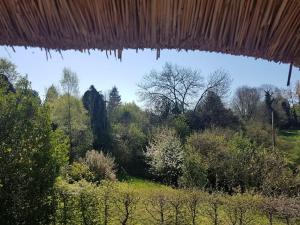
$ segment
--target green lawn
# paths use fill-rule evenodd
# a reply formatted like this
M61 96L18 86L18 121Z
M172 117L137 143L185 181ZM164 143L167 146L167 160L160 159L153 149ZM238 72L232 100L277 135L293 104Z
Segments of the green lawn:
M131 177L131 178L125 181L118 183L123 186L128 186L129 188L134 190L138 192L144 192L163 191L169 191L174 190L169 186L168 186L155 182L138 178Z
M300 165L300 130L284 130L279 133L279 137L283 140L283 143L280 143L282 149L286 152L287 156L287 157L291 163L296 163L294 164Z

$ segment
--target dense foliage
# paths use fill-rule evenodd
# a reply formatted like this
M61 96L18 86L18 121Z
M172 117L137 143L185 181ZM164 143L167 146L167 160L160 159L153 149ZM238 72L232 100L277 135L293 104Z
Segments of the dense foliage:
M1 126L0 133L0 162L1 166L0 173L0 223L4 225L7 224L48 224L51 214L51 202L49 199L53 192L53 186L56 178L59 174L60 168L66 164L68 160L67 156L69 147L69 142L66 136L59 130L51 130L50 118L47 108L40 104L40 99L34 95L29 83L23 85L17 85L15 92L7 92L7 87L0 86L0 122Z
M205 78L197 71L167 63L161 72L152 70L139 85L138 94L147 105L143 108L134 103L124 103L116 86L109 91L107 100L104 91L98 91L93 84L81 97L79 91L79 81L76 73L64 68L59 85L51 85L46 91L45 99L40 99L38 92L32 89L27 77L19 74L15 65L6 59L0 59L0 225L27 224L148 224L222 224L243 225L250 224L299 223L300 168L299 135L300 120L299 83L292 89L281 90L268 84L258 87L238 87L230 103L228 96L231 80L230 76L222 70L217 70ZM165 186L151 194L137 191L125 183L131 177L154 180L171 186L177 190Z

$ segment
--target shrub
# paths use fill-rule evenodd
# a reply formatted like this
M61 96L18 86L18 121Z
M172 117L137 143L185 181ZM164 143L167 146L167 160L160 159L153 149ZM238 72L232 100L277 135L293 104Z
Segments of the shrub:
M115 176L116 170L116 166L113 158L108 155L106 155L102 152L98 152L94 150L91 150L86 153L84 161L95 175L95 179L98 181L104 179L112 180L116 180L116 174Z
M298 224L299 224L300 216L300 199L298 198L290 198L283 196L278 197L275 202L276 206L276 209L278 216L282 218L285 222L287 225Z
M188 224L194 225L199 224L206 224L219 225L223 224L230 225L282 224L293 225L299 224L300 206L299 198L290 198L285 196L269 198L260 195L244 194L227 195L217 192L209 193L196 190L180 190L167 187L152 188L146 192L144 188L131 186L125 183L112 182L107 180L101 181L99 185L82 180L71 184L61 179L57 179L55 197L55 201L53 224L66 224L70 225L85 224L101 224L105 225L114 224L149 224L153 225Z
M263 147L270 148L272 147L272 140L271 138L272 130L269 124L259 122L255 121L249 121L249 122L245 124L244 128L245 130L245 134L251 141L251 142Z
M273 197L264 197L259 205L259 209L267 216L269 223L269 225L273 225L274 218L276 215L277 211L276 207L277 201L277 199Z
M150 219L153 225L154 224L158 224L162 225L171 223L170 222L170 213L171 207L169 202L169 198L165 193L161 191L157 191L157 192L152 193L144 202L146 212L150 215Z
M98 190L95 184L93 184L89 183L84 180L82 180L77 183L79 187L78 194L77 192L78 198L78 207L80 211L81 223L81 224L86 225L95 224L100 224L99 209L100 204Z
M237 194L232 196L228 196L226 197L224 202L226 206L225 209L229 224L234 225L245 225L256 224L254 220L255 219L255 215L253 213L255 210L258 202L255 196L245 194L241 195L242 194Z
M56 210L53 221L54 221L54 224L65 224L63 225L70 224L79 224L80 218L80 212L78 202L78 188L75 184L70 184L61 179L58 179L55 185L55 189L57 197L56 200Z
M185 149L183 168L182 176L180 177L179 182L180 186L185 187L197 187L201 188L205 186L207 183L207 165L203 159L202 159L201 155L196 153L196 152L191 149Z
M284 196L280 196L276 197L264 197L260 203L258 208L259 208L261 212L265 213L268 218L269 224L269 225L273 225L276 218L280 217L279 218L284 221L286 225L299 224L300 222L300 199L299 197L291 198Z
M90 170L88 166L84 163L77 162L73 162L72 164L67 167L67 179L72 183L84 179L91 182L95 179L94 175Z
M222 222L220 216L221 207L224 203L224 201L223 196L220 195L216 193L212 193L211 195L207 196L206 202L207 200L206 214L209 218L211 222L211 224L215 225L219 225L223 223Z
M109 224L112 219L113 209L113 199L113 194L115 193L116 189L113 181L103 180L100 184L99 194L100 196L100 211L101 219L102 223L101 224L105 225Z
M196 225L200 215L200 207L204 202L204 198L205 194L194 189L191 189L187 194L186 204L187 212L186 220L192 225Z
M149 163L154 174L155 174L162 178L164 182L177 185L177 178L181 175L182 171L183 163L183 149L181 143L174 130L164 128L154 135L152 140L147 148L146 154L149 159Z
M117 194L114 202L116 207L117 211L116 211L118 219L121 225L123 225L132 224L135 219L136 214L137 210L137 204L139 200L139 199L138 195L131 190L129 189L120 189Z
M218 130L208 130L201 133L195 133L190 136L187 140L185 147L185 157L183 179L188 185L192 186L203 187L205 184L205 187L210 187L214 189L223 188L225 185L228 186L227 181L232 180L231 171L229 171L230 165L229 159L230 159L228 144L226 135L232 135L227 132L222 132Z
M171 224L178 225L184 224L185 220L184 213L185 200L184 195L183 193L175 193L173 194L172 194L169 200L170 204L171 214Z

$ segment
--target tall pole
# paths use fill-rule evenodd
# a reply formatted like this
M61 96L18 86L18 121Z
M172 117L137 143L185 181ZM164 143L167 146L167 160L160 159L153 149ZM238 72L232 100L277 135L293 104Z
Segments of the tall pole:
M272 118L272 143L273 151L275 151L275 136L274 121L274 112L272 108L272 114L271 112Z

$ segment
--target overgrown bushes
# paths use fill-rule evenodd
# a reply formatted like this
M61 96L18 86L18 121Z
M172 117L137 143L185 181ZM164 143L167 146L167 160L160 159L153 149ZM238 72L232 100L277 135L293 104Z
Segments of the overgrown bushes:
M212 129L201 132L196 132L190 135L183 144L178 137L175 131L167 128L157 130L147 148L146 154L148 158L152 173L156 175L160 181L177 186L192 188L190 187L204 188L207 190L222 191L231 194L236 193L239 189L241 192L252 191L260 192L266 195L278 195L287 194L296 196L299 191L300 184L297 180L298 171L290 169L282 154L277 149L273 150L260 144L241 133L226 129Z

